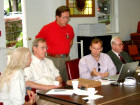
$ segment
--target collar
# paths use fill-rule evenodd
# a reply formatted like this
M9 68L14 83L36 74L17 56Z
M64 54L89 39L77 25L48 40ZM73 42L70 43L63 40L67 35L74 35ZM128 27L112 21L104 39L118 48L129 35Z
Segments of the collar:
M34 61L39 63L44 61L44 59L42 60L38 59L36 56L32 55L33 62Z
M116 55L117 56L119 57L119 53L116 52L112 50L112 53L113 51Z
M91 55L93 54L90 54L93 59L97 62L99 62L101 60L102 56L103 53L100 53L99 60L98 61Z
M56 26L57 27L61 29L65 29L68 24L67 25L62 27L59 25L58 24L56 21L56 19L54 22Z

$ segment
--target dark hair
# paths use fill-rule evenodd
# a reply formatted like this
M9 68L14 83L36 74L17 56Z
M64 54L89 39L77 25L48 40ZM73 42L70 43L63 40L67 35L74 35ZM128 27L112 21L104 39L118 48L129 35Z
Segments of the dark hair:
M70 12L70 11L69 7L65 6L61 6L57 8L56 11L56 16L57 16L61 17L61 13L66 12L64 11Z
M103 41L101 39L95 38L93 39L92 40L90 45L93 45L91 44L95 43L98 44L96 43L101 43L101 48L103 45Z

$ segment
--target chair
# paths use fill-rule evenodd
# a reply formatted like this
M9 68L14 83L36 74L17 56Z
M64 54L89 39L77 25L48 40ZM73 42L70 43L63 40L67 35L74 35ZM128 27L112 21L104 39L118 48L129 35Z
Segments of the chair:
M132 59L136 61L139 60L140 60L140 58L137 45L133 44L132 45L128 45L128 48L129 54L132 58Z
M71 80L71 79L75 79L79 78L79 66L78 68L79 60L80 60L78 57L77 59L73 59L73 60L66 61L66 66L68 75L68 79Z
M132 41L133 39L134 45L135 43L138 47L139 49L140 47L140 22L139 20L137 27L137 32L135 33L131 33L130 35Z
M2 101L1 103L0 101L0 105L3 105ZM1 77L1 73L0 71L0 75Z
M3 105L3 102L0 102L0 105Z

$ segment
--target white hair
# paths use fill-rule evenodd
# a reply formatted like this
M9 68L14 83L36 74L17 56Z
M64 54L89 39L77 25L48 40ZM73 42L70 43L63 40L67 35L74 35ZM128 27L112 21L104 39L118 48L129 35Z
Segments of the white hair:
M116 43L116 39L122 39L118 36L113 36L111 40L111 44L110 42L112 48L112 44Z

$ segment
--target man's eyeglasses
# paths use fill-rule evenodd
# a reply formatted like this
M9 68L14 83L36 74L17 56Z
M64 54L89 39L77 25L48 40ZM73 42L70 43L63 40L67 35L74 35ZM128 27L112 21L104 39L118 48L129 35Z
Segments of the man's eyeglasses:
M64 20L70 20L70 17L60 17Z
M44 47L36 46L39 47L41 50L46 49L47 51L48 47Z
M122 44L114 44L120 46L124 46L123 42Z
M98 72L100 72L100 63L98 63Z

